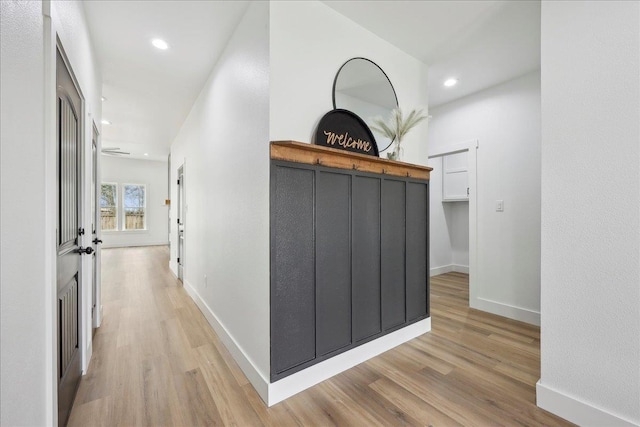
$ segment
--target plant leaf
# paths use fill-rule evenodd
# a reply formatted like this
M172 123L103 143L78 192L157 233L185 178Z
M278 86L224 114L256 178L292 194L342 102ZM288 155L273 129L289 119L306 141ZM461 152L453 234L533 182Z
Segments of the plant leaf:
M388 138L393 139L395 136L395 132L380 118L376 118L373 120L374 124L370 126L371 128L372 129L383 135Z
M415 109L411 111L405 121L401 108L398 107L391 111L391 112L388 122L386 122L380 117L373 118L373 124L370 128L379 133L393 140L401 141L404 136L414 127L419 123L428 118L428 114L427 116L422 108Z

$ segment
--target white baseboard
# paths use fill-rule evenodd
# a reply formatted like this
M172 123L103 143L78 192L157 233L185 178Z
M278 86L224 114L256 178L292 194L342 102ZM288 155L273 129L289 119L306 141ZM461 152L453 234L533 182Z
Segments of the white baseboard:
M430 277L431 277L451 272L457 272L467 274L469 274L469 267L455 264L445 265L446 266L435 267L430 269Z
M169 265L169 269L170 271L173 275L175 279L178 279L177 262L173 261L170 259Z
M468 266L453 264L452 266L453 272L463 273L465 274L469 274L469 266Z
M640 423L634 423L595 407L574 397L545 386L539 380L536 385L536 392L537 406L543 409L581 426L594 426L639 427Z
M470 306L473 308L512 319L524 322L538 326L540 326L540 312L495 301L479 297L473 300L470 300Z
M194 301L218 336L255 389L264 402L268 402L269 398L269 382L266 376L262 375L255 365L240 347L217 317L195 289L186 279L183 283L186 291Z
M431 277L451 272L453 271L453 265L449 264L451 265L447 265L438 267L434 267L430 269L430 277Z
M110 243L112 244L107 243L103 243L102 248L103 249L117 248L134 247L158 246L168 246L168 241L163 242L151 242L145 243L147 242L139 243L141 242L133 243L126 243L118 244Z
M273 383L269 384L269 395L268 406L272 406L308 388L357 365L367 360L421 335L431 330L431 317L408 326L333 357Z
M88 345L86 346L85 353L83 360L82 373L83 376L87 374L89 366L90 365L93 353L93 344L92 346L93 336L89 341Z
M185 281L184 288L194 301L249 380L265 403L271 406L306 389L369 359L421 335L431 330L431 318L425 319L369 342L291 375L274 383L270 383L266 376L259 372L254 364L228 332L224 326L196 290L189 282Z

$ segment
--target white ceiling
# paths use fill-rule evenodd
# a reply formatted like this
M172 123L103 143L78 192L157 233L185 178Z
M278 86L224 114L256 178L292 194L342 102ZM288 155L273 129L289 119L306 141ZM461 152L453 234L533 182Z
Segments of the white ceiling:
M429 107L435 107L540 68L540 1L366 1L344 1L324 0L325 4L429 66L429 81L428 85ZM449 77L459 78L459 84L451 88L445 88L442 83Z
M249 1L87 1L83 3L103 77L103 118L113 123L102 127L102 147L116 147L132 153L132 157L165 160L172 142L212 69L247 7ZM346 1L324 0L325 4L411 55L429 65L429 106L434 107L540 68L540 1L382 1L376 0ZM158 50L149 43L155 37L165 39L171 47L165 51ZM450 76L459 78L459 85L446 89L441 83Z
M103 118L113 123L102 127L102 147L116 147L131 153L131 157L166 160L172 142L212 69L247 7L248 1L88 1L83 3L94 45L102 71L103 83ZM150 42L152 38L163 38L171 47L165 51L157 50Z

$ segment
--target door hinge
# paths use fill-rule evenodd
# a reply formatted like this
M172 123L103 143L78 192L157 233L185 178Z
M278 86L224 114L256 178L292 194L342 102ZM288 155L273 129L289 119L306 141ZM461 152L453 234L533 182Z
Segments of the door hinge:
M179 217L177 220L177 224L180 224L180 220Z
M180 179L177 180L177 185L180 185Z
M177 263L180 264L180 259L178 256L177 261Z
M78 231L78 235L80 235L80 236L85 234L85 229L83 228L79 228Z

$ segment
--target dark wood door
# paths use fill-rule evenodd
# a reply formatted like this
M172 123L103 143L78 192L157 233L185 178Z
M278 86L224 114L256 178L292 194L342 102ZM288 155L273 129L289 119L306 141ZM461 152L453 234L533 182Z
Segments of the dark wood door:
M58 379L58 425L66 425L80 379L81 371L79 348L80 322L79 310L81 298L79 278L80 257L79 246L79 200L80 196L79 187L80 178L79 167L81 132L81 99L59 50L56 70L57 90L57 231L57 322L58 348L57 357Z

